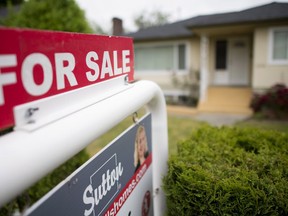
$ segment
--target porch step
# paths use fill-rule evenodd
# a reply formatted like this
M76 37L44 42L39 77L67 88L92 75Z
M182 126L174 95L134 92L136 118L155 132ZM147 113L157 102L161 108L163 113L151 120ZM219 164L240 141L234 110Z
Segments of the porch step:
M252 111L249 107L252 95L252 91L251 88L241 87L209 87L207 91L207 94L206 101L199 103L198 107L198 111L201 112L218 112L239 113L250 114L253 112Z

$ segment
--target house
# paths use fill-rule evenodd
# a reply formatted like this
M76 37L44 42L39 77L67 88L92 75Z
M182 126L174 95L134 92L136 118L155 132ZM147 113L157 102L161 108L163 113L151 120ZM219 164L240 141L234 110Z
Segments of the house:
M159 84L167 97L182 98L189 96L198 97L198 111L210 111L229 112L250 113L249 104L254 92L262 91L277 83L283 83L288 84L288 3L273 2L272 3L235 12L198 16L174 23L142 29L136 32L126 35L134 38L135 58L135 78L152 80Z

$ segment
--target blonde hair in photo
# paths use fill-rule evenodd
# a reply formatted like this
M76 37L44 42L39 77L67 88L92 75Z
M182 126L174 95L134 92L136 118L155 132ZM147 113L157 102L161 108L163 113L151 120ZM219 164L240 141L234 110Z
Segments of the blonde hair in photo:
M145 137L146 135L145 127L141 125L140 125L137 130L136 134L135 143L134 158L134 165L136 168L139 159L138 152L138 139L141 132L144 132L145 133ZM149 151L148 150L147 140L146 139L145 148L145 152Z

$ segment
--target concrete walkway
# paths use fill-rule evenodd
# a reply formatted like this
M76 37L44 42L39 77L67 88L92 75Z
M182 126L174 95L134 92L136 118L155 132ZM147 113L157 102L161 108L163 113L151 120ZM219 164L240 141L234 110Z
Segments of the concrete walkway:
M210 125L217 126L232 125L240 121L247 119L252 115L248 114L236 113L232 113L206 112L199 112L196 108L177 106L167 106L167 110L168 114L188 117L197 121L201 121L209 123Z

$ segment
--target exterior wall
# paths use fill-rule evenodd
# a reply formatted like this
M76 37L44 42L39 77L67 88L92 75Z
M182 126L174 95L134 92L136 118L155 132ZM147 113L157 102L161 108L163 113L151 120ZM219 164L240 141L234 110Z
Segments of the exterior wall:
M208 66L209 73L208 77L209 81L208 80L209 85L213 85L213 81L215 70L215 41L216 41L215 37L211 37L210 35L209 40L210 44L209 49L209 68Z
M135 68L135 80L150 80L156 82L162 89L166 95L186 95L190 93L180 85L186 81L190 71L199 71L199 43L196 38L192 39L180 40L163 41L163 42L159 41L155 42L135 42L133 47L150 46L156 45L173 44L177 44L184 43L187 45L186 50L186 64L187 70L176 71L174 70L163 70L159 71L159 70L140 71ZM177 81L179 84L175 84Z
M254 39L253 56L254 54L252 81L252 85L253 89L257 90L261 90L266 89L277 83L284 83L288 86L288 64L273 64L269 62L269 52L271 52L270 47L270 38L269 33L271 28L267 27L261 27L255 29L254 35Z
M200 38L196 37L198 38L194 37L196 38L191 39L191 43L190 52L191 56L190 57L191 64L190 66L192 70L198 72L199 74L200 70Z

